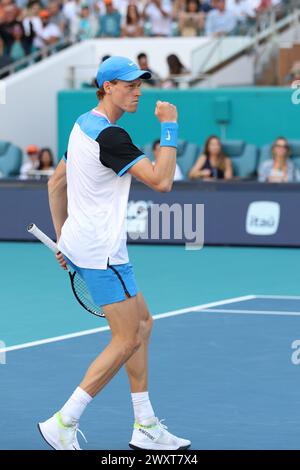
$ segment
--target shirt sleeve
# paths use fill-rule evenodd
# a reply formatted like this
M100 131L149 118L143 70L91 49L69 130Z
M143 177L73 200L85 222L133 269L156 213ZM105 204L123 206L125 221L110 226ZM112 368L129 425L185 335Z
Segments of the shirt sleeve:
M142 151L134 145L128 133L122 128L115 126L110 126L103 130L96 139L100 147L100 162L105 166L112 169L118 176L121 176L129 170L136 162L145 157Z

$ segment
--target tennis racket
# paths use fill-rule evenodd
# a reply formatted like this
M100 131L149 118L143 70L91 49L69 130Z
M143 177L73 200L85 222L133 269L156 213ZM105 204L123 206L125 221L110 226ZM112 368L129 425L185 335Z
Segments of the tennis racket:
M70 278L72 290L76 299L82 307L90 313L99 317L105 317L105 316L100 306L96 305L93 301L89 293L87 286L85 282L80 275L69 266L67 266L67 270ZM33 223L27 226L27 231L33 235L38 239L52 251L56 254L60 252L57 245L43 232Z

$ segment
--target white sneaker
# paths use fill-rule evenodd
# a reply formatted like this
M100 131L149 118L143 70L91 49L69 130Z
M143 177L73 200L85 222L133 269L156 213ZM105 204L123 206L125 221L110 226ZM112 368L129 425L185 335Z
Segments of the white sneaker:
M78 428L78 423L70 425L65 425L62 420L60 412L58 412L46 421L42 423L38 423L38 427L40 432L42 436L45 440L53 449L58 450L81 450L77 438L77 431L81 434L87 443L84 435Z
M186 449L191 446L191 441L185 439L179 438L167 431L167 427L162 422L155 418L155 422L149 426L144 426L137 423L134 424L134 428L132 438L129 445L132 449L159 450L182 450Z

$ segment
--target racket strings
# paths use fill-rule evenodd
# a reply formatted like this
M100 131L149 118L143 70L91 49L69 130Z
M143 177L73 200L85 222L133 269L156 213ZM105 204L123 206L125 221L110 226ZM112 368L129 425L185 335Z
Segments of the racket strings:
M101 307L95 304L88 290L87 286L85 282L78 273L74 272L71 276L72 286L74 293L78 300L84 308L95 315L103 317L104 315Z

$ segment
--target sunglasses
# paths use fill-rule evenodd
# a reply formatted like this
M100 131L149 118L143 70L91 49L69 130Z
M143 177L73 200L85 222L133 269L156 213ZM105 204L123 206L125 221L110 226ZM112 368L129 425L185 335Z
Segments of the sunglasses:
M289 145L283 144L284 145L279 144L275 144L274 147L286 149L290 148L287 146Z

